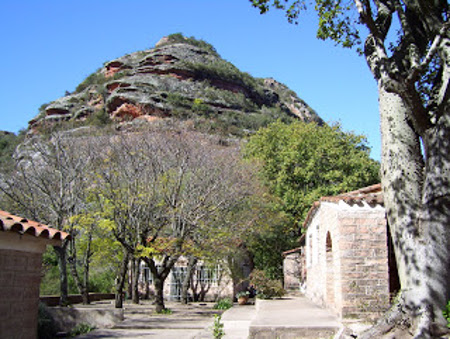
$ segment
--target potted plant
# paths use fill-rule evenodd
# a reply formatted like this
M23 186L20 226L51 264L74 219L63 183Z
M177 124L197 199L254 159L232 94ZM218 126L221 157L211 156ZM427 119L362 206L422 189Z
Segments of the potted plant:
M244 305L248 302L249 296L249 291L241 291L236 294L236 298L237 298L239 306L240 305Z

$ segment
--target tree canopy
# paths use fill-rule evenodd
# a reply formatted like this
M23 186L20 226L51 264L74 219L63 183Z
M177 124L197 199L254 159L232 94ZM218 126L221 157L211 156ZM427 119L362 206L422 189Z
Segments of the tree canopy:
M278 122L260 130L250 138L245 150L247 157L260 160L262 164L261 174L271 193L279 198L279 208L291 216L291 220L297 225L302 222L313 202L326 195L334 195L359 188L379 182L379 164L369 157L369 149L363 136L343 132L339 125L329 126L319 126L314 123L295 122L290 125Z

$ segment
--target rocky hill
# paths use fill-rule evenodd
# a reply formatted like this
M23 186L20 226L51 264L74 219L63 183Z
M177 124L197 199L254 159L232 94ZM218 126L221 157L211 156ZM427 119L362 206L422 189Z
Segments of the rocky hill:
M237 134L243 130L255 130L277 119L286 120L298 118L304 121L315 121L322 124L320 117L292 91L282 84L271 78L263 79L253 77L221 58L214 48L206 42L192 38L187 38L180 34L173 34L160 40L154 48L133 53L105 63L102 67L83 81L74 92L52 102L41 106L39 114L29 122L30 130L36 131L45 126L70 122L80 125L101 122L114 121L118 123L157 120L168 118L192 119L196 121L207 122L213 127Z

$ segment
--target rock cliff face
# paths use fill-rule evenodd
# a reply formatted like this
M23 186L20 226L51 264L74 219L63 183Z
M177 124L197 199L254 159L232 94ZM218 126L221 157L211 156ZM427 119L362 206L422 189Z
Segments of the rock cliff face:
M298 118L304 121L322 122L316 113L292 91L282 84L272 79L257 79L239 70L235 66L221 58L212 46L206 42L184 37L180 34L174 34L160 40L153 49L136 52L106 63L96 72L92 74L71 93L47 105L42 106L38 116L29 122L30 128L36 130L43 126L57 122L73 121L89 123L91 118L103 116L119 123L138 119L150 121L172 117L181 118L201 117L238 125L246 129L256 129L274 120Z

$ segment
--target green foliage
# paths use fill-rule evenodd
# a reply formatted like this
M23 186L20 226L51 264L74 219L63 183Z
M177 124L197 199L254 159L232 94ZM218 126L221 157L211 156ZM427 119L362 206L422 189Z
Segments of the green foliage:
M109 269L101 271L100 269L96 269L90 274L89 281L89 291L97 293L114 293L114 280L116 276L114 269ZM93 263L96 264L98 263Z
M46 305L42 303L39 303L38 314L38 339L52 339L56 337L57 331L56 323L51 315L48 311Z
M251 137L245 149L245 153L248 158L259 160L262 166L260 173L262 179L269 189L270 193L279 198L278 208L283 211L298 225L303 221L312 203L322 196L335 195L379 182L379 163L369 158L369 149L363 136L343 132L339 125L320 127L313 123L296 122L289 125L277 122L261 130Z
M71 330L69 335L70 337L74 337L79 336L79 335L88 333L94 330L95 328L96 327L85 323L81 323L79 324L78 324Z
M56 254L54 250L49 246L46 251L43 255L43 276L41 280L40 289L40 295L59 295L60 291L59 269L58 264L58 259ZM68 275L68 290L69 294L77 294L78 290L74 281L71 275Z
M163 308L161 311L157 312L157 314L168 315L174 314L173 313L173 311L171 309L167 308Z
M235 84L248 90L250 95L259 99L265 95L262 87L255 78L245 72L241 72L236 66L225 60L221 59L217 59L209 63L198 63L186 62L184 63L185 67L194 72L196 78L200 80L212 80L217 79Z
M253 257L253 261L256 269L263 270L268 277L272 279L283 279L283 252L298 246L296 234L290 231L289 223L282 223L273 226L270 230L255 234L251 237L248 237L247 246Z
M222 298L217 301L213 307L214 309L221 310L226 310L232 307L233 305L233 303L231 299L229 298Z
M99 68L97 71L91 74L80 84L79 84L75 90L75 93L79 93L86 89L88 87L92 85L97 85L106 83L107 79L104 75L104 74L100 72Z
M24 137L24 133L20 133L18 136L12 133L0 131L0 166L7 165L12 165L12 156L18 144L22 141Z
M96 126L101 127L108 125L112 123L110 116L105 109L102 109L95 112L87 118L87 125L92 125Z
M240 291L242 292L238 292L236 295L236 298L247 297L249 297L250 293L249 291Z
M212 45L208 43L203 40L196 39L195 37L186 37L181 33L175 33L168 36L167 35L168 42L164 43L166 44L161 44L161 46L173 44L178 43L184 43L192 45L200 48L203 49L216 56L220 56L219 55L216 50Z
M360 45L361 41L358 28L359 22L357 13L351 12L354 8L353 3L342 0L315 0L315 9L318 14L319 20L317 33L317 37L322 40L329 39L344 47L349 48ZM307 10L306 2L299 0L285 0L284 2L280 0L250 0L253 6L259 9L261 14L266 13L272 7L283 10L288 21L291 23L299 24L297 20L301 12Z
M250 276L250 284L256 289L257 293L257 297L263 299L269 299L273 298L282 297L285 293L280 280L276 280L269 278L265 272L261 270L254 269Z
M200 115L206 115L210 112L210 108L209 105L205 104L203 101L203 100L197 98L193 100L192 110L193 112Z
M447 327L449 327L450 329L450 300L449 300L444 311L443 312L444 317L447 321Z
M297 19L301 11L306 9L304 0L294 0L289 4L288 0L283 1L279 0L250 0L253 6L259 9L261 14L263 14L267 12L271 6L277 9L280 9L286 12L286 17L290 23L294 23L297 24Z
M215 315L214 317L213 334L214 338L217 339L221 339L225 334L224 328L224 324L221 321L221 315Z

